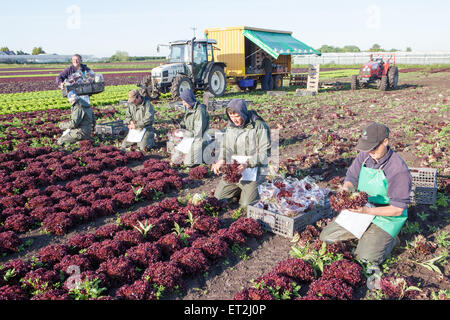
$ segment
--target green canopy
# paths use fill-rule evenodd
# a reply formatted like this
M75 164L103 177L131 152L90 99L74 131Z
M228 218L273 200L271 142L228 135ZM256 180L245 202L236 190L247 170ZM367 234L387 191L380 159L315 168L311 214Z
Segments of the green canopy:
M243 34L245 37L257 45L266 52L274 58L277 59L279 55L302 55L315 54L320 56L322 54L315 50L304 43L298 40L293 37L288 33L278 33L261 31L251 30L244 29Z

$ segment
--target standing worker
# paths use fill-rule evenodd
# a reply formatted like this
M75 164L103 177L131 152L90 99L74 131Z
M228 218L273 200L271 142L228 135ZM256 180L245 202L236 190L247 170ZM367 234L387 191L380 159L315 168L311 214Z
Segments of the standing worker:
M351 211L363 214L369 214L375 216L367 229L360 238L355 252L357 258L362 261L377 265L381 264L388 256L398 241L397 235L407 219L407 209L409 201L412 183L412 177L407 166L401 157L389 147L389 128L382 124L374 122L363 128L361 138L356 148L360 151L348 169L342 188L350 192L355 190L367 192L369 202L375 205L374 209L365 206ZM327 242L343 241L356 238L355 236L333 220L321 231L320 240Z
M82 59L81 55L75 53L72 57L72 65L68 67L60 73L60 75L56 78L56 82L58 86L59 86L61 90L64 89L64 81L71 75L77 72L82 72L80 73L84 74L91 71L91 69L84 64L82 64Z
M232 155L249 157L247 162L239 164L238 172L241 173L248 168L253 168L257 171L254 179L235 183L226 182L223 178L216 187L214 196L220 200L225 199L229 199L240 194L239 205L244 208L249 204L259 199L258 185L266 180L262 169L267 168L271 145L270 134L270 129L261 117L254 111L248 111L244 99L232 99L229 103L226 109L226 113L229 120L220 148L218 160L212 167L212 171L216 174L220 173L223 166L232 163Z
M124 124L128 125L129 130L146 130L139 142L129 142L129 135L123 140L122 145L123 149L130 147L134 144L137 143L139 149L144 152L148 152L151 148L155 146L153 125L154 123L154 109L148 97L144 97L135 89L129 92L128 106L124 120Z
M184 137L191 138L195 138L189 152L184 155L184 164L187 166L193 166L197 164L201 164L203 161L203 151L207 144L206 138L204 140L204 135L209 128L209 115L204 104L202 104L196 99L194 93L189 89L181 91L180 98L186 108L186 111L184 117L180 124L181 128L186 130Z
M65 143L73 143L81 140L90 139L91 134L95 126L96 122L96 118L89 104L84 100L79 98L79 97L74 91L70 91L67 96L69 101L71 105L71 120L67 122L64 122L59 125L59 128L66 131L57 141L58 145L62 145Z
M273 85L272 74L273 69L272 68L272 59L266 54L262 62L262 67L264 71L265 75L264 76L264 80L262 86L262 90L265 91L272 90Z

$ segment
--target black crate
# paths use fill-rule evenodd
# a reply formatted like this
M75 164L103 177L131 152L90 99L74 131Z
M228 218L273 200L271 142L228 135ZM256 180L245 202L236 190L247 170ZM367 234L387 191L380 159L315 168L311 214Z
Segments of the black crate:
M128 126L126 126L123 122L123 120L119 120L117 121L109 122L96 125L95 132L98 134L119 135L124 134L128 132Z
M77 94L80 95L90 95L100 93L104 91L105 87L104 82L94 82L92 83L74 84L65 86L63 90L62 88L62 93L63 97L67 97L68 92L73 91Z

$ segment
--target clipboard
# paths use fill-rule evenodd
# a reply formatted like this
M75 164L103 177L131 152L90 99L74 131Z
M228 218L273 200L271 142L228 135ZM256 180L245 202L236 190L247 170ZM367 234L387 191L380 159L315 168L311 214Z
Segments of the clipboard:
M141 142L146 131L145 127L144 129L140 130L136 129L130 129L128 133L126 142L137 143Z
M371 223L375 216L375 215L366 214L354 212L347 210L342 210L336 218L335 221L338 224L354 235L356 238L360 239ZM375 207L371 204L366 204L367 207Z

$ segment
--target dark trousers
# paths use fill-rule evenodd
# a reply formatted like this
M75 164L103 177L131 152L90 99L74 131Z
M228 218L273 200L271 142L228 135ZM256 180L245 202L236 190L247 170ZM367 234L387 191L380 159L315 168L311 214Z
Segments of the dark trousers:
M264 82L263 80L262 88L264 91L271 90L272 90L273 85L272 76L272 72L267 72L264 77Z

